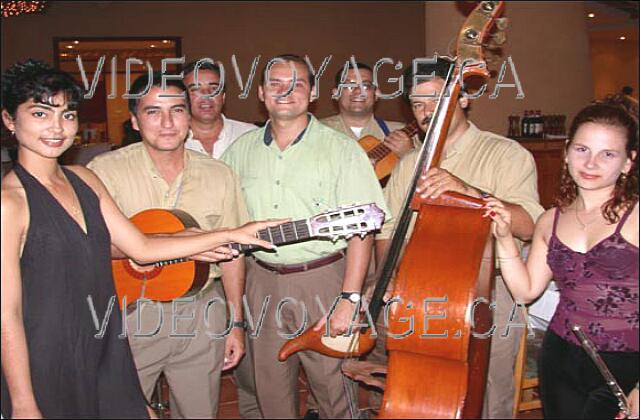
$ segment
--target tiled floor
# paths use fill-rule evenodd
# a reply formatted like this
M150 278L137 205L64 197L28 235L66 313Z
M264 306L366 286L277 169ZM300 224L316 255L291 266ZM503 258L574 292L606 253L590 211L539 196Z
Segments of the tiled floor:
M218 419L234 419L239 418L236 389L231 375L225 374L222 379L222 385L219 408L218 415ZM302 417L306 410L307 388L304 382L304 378L300 378L300 385L299 389L300 397L300 416ZM523 419L543 419L542 414L540 410L532 410L521 414L518 418ZM367 394L365 390L361 388L359 397L361 409L367 409Z

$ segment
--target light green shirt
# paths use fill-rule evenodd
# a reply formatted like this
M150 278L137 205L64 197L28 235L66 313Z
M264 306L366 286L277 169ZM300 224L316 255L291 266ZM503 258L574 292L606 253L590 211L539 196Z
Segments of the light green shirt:
M358 144L342 134L322 124L315 117L310 116L309 124L301 136L281 152L275 141L270 141L270 122L263 128L244 134L230 146L221 158L238 176L251 219L288 218L295 220L309 218L325 211L355 204L365 204L374 202L389 216L380 186L366 154ZM277 264L292 264L305 262L324 257L345 248L348 244L342 239L335 241L318 239L279 247L278 252L258 252L254 255L261 260Z

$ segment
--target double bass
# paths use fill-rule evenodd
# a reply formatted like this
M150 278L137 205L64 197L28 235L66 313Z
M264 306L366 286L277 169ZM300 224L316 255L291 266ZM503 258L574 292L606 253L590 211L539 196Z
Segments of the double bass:
M485 391L492 331L493 257L493 243L490 230L490 220L483 217L485 204L482 200L451 192L434 199L423 199L415 192L420 176L429 169L439 164L448 130L461 88L474 78L486 79L489 75L483 57L482 44L495 24L503 30L505 21L497 19L503 8L503 1L482 1L466 19L458 37L456 62L451 68L426 134L403 205L368 308L368 321L348 335L336 337L326 336L324 331L314 332L311 328L283 346L279 355L280 361L299 351L316 351L328 356L346 358L357 357L370 351L376 342L372 321L377 319L383 310L389 334L387 339L388 363L385 390L379 418L480 418ZM386 304L382 299L395 272L392 304ZM411 221L415 220L414 228L405 244Z

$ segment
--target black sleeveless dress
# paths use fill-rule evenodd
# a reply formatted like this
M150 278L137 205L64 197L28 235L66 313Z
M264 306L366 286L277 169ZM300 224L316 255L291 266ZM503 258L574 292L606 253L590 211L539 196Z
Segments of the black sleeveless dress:
M63 169L79 199L87 226L87 235L82 229L42 184L18 164L14 169L24 188L29 206L30 222L20 263L22 277L23 313L33 388L38 406L45 418L147 418L148 413L127 339L118 337L123 333L121 312L115 294L110 261L110 236L101 213L98 197L89 186L70 170ZM4 376L2 376L2 414L6 417L11 415L11 402ZM104 336L95 337L105 324Z

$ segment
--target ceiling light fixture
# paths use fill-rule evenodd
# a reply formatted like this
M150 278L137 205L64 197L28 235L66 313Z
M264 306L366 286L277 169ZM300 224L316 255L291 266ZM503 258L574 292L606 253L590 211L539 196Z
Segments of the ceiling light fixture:
M595 18L595 14L593 13L588 13L587 17L588 16L590 18Z
M45 6L46 1L7 1L3 0L1 3L1 7L2 17L9 17L21 15L21 14L34 13L42 11Z

